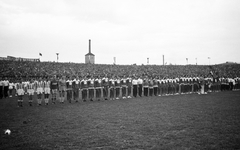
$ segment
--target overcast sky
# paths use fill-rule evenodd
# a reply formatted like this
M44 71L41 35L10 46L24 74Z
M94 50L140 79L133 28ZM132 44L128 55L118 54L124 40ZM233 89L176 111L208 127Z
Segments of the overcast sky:
M59 53L59 62L75 62L84 63L84 54L88 53L88 40L91 39L92 43L92 51L95 55L95 62L99 64L113 64L113 57L116 57L117 64L146 64L149 57L149 64L163 64L162 55L165 55L165 62L175 64L186 64L186 57L189 64L195 64L197 59L197 64L213 64L222 63L227 61L240 62L240 0L0 0L0 57L12 56L30 58L39 58L43 61L57 61L56 53ZM42 58L38 55L42 52Z

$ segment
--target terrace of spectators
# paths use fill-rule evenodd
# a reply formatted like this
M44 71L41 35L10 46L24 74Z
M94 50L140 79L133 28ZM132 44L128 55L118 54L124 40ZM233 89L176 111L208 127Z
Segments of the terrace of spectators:
M213 65L209 66L205 65L164 65L166 66L158 65L118 65L96 64L70 63L43 62L18 61L0 60L0 76L12 78L19 77L25 78L26 77L43 77L53 75L63 76L61 75L70 76L80 76L82 77L88 75L99 76L109 75L107 76L116 75L120 76L127 75L125 76L132 75L139 75L160 76L161 78L168 77L189 76L193 76L208 75L211 71L218 76L233 77L240 76L240 64L218 65Z

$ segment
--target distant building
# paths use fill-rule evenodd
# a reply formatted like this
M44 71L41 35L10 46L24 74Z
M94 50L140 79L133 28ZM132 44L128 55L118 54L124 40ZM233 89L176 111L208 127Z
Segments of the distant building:
M85 56L85 63L88 64L94 64L95 62L95 56L92 52L91 54L91 40L89 40L89 51Z
M40 62L40 61L39 57L38 59L36 58L26 58L18 57L8 56L6 57L0 57L0 60L16 61L27 61L36 62Z

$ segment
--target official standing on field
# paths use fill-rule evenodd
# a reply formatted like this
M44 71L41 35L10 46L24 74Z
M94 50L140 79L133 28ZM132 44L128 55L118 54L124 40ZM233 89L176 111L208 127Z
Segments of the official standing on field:
M0 77L0 99L4 98L3 97L3 84L2 77Z
M4 90L4 98L7 98L8 96L9 84L9 82L6 77L4 81L3 80Z

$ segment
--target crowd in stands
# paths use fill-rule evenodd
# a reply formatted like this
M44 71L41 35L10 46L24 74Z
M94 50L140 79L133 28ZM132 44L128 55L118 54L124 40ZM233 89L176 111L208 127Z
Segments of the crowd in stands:
M138 75L159 76L162 78L174 78L184 76L205 76L212 72L217 76L222 77L233 77L240 76L240 64L224 65L214 65L210 66L204 65L164 65L166 66L158 65L113 65L97 64L91 65L93 64L73 63L66 63L44 62L36 62L20 61L16 61L0 60L0 76L9 78L13 79L17 78L21 78L42 77L55 75L60 76L78 76L83 77L88 75L95 76L103 76L107 75L109 76L116 75L114 76L133 75Z

